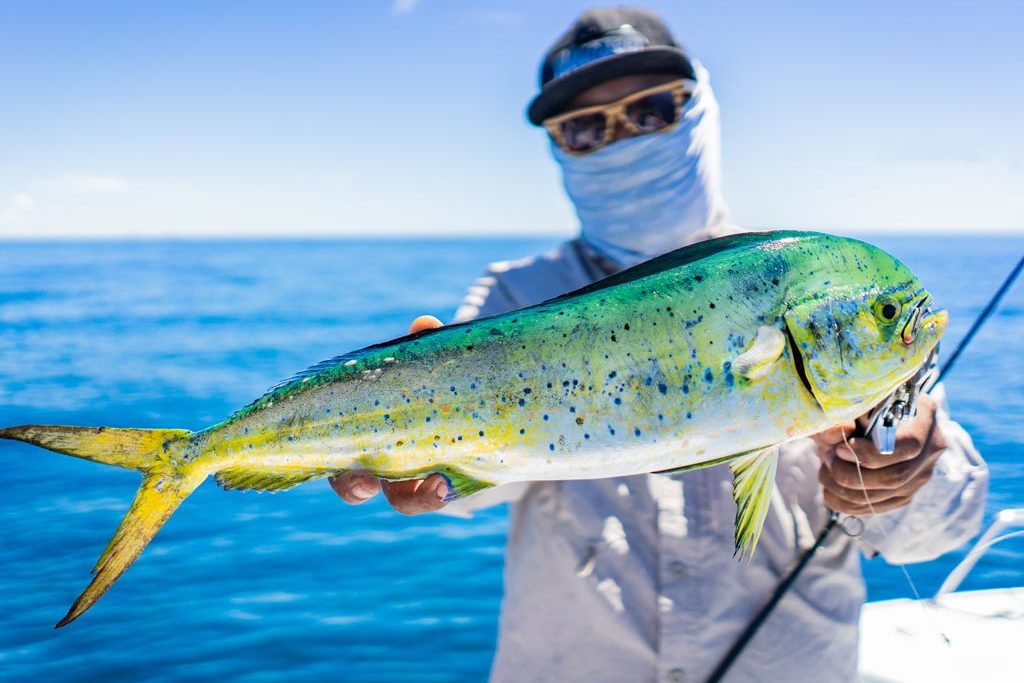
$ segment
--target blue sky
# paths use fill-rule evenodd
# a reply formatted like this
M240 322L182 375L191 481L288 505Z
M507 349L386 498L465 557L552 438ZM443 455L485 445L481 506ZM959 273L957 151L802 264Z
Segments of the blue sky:
M545 48L587 4L555 1L383 0L376 2L131 2L0 0L0 233L0 237L110 235L570 234L576 224L543 134L525 122L524 107L535 92L537 65ZM737 225L858 229L1024 230L1024 92L1020 78L1024 9L1012 2L651 2L710 71L723 113L724 189Z

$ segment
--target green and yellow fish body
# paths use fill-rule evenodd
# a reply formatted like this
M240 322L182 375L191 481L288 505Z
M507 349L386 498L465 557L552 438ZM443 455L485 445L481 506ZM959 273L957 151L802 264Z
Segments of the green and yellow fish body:
M895 258L863 242L816 233L768 232L736 235L675 251L575 292L526 309L412 335L359 350L319 364L280 385L224 421L200 432L43 426L0 428L0 437L30 442L56 451L141 471L145 479L131 509L95 568L95 578L59 626L78 617L122 574L183 499L210 474L227 489L283 490L303 482L361 469L394 481L443 473L454 498L513 481L596 478L688 469L729 461L735 474L738 549L752 552L767 510L778 445L858 417L887 396L922 365L946 327L945 312L934 308L917 278Z

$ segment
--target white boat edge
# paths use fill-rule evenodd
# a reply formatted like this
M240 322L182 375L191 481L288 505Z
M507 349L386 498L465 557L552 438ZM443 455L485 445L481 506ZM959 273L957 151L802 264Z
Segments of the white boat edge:
M998 535L1008 527L1024 526L1024 509L1002 511L964 559L950 574L935 597L921 600L899 599L865 604L860 621L860 672L858 680L862 683L942 683L949 681L1019 682L1024 680L1024 668L1019 663L1019 653L1014 648L1024 646L1024 586L974 591L953 592L981 556L995 544L1008 538L1024 535L1024 531Z

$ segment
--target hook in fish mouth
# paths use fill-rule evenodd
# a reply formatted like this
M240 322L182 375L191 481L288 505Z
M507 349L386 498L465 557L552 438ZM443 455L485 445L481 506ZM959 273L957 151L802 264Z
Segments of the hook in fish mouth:
M939 336L945 330L948 323L948 314L946 310L940 307L934 307L932 297L926 294L915 306L901 333L901 339L905 345L910 346L915 340L922 329L927 325L937 327Z

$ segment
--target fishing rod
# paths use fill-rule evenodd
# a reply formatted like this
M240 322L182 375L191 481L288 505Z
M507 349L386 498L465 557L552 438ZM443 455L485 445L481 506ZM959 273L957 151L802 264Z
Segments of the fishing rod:
M1023 255L1014 268L984 309L937 376L935 383L940 382L949 372L966 347L984 323L992 314L1005 294L1024 268L1024 257Z
M899 422L913 417L916 412L916 398L921 393L929 393L949 372L976 334L996 309L1002 299L1024 268L1023 255L979 315L942 368L937 370L937 356L934 351L919 371L904 384L877 409L871 413L865 434L871 435L881 453L892 453L895 445L895 433ZM839 514L832 510L829 520L819 534L810 548L802 554L795 565L779 583L767 602L749 623L713 671L705 683L719 683L726 673L774 610L839 522Z

